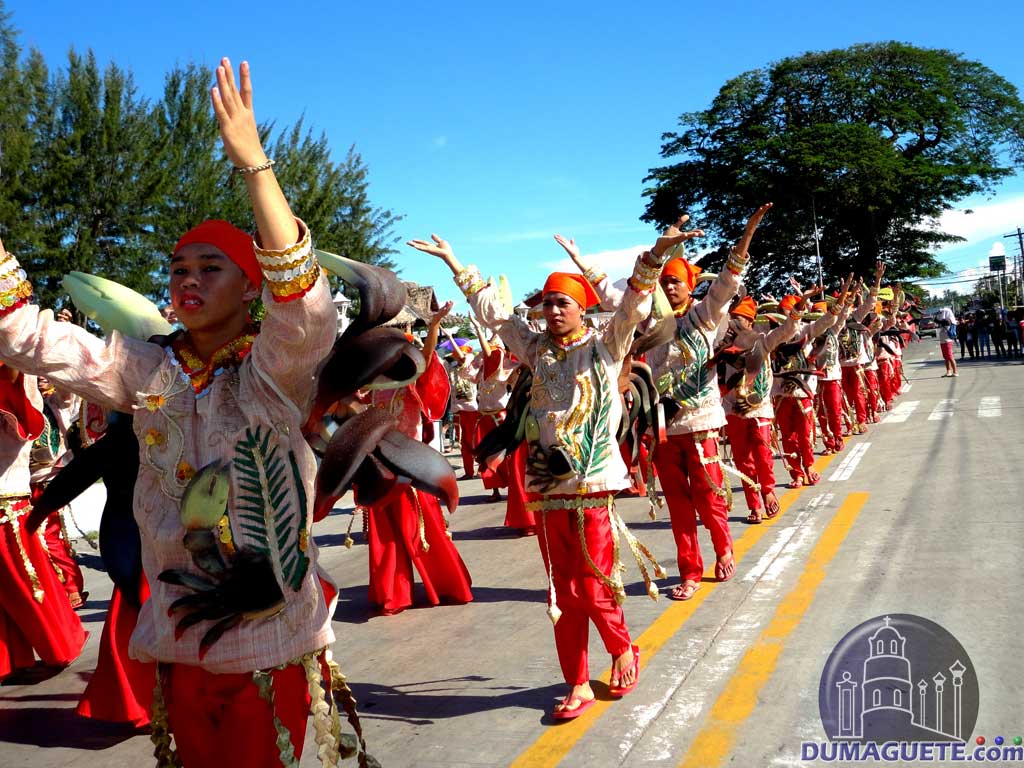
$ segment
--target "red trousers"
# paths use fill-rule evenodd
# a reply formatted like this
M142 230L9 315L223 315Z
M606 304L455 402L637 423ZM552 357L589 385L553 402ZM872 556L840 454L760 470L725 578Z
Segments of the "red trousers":
M273 707L260 697L252 673L234 674L214 674L195 666L172 664L166 667L163 690L169 725L184 768L223 768L232 764L249 768L280 768L281 764L273 719L274 714L289 731L296 758L301 757L310 705L308 686L303 665L295 664L271 672L273 680Z
M819 412L819 422L826 447L836 451L840 450L844 447L842 418L843 414L843 394L840 380L820 380L818 384L818 395L822 407Z
M419 574L426 590L428 601L435 606L441 602L464 603L472 600L470 575L452 541L448 538L442 513L438 501L432 496L404 486L369 511L367 522L369 553L369 600L387 613L399 612L412 605L413 565ZM429 548L426 552L420 543L418 505L422 512L425 538Z
M70 543L63 537L59 510L47 516L44 532L46 544L53 567L57 569L63 577L63 586L68 595L80 594L84 587L84 578L80 567L74 558Z
M554 627L557 654L565 682L570 685L578 685L590 680L588 660L589 622L593 622L608 653L615 659L632 646L622 609L616 602L612 592L591 569L581 546L576 510L559 510L542 512L542 528L538 541L545 565L550 571L561 616ZM602 573L611 576L614 565L613 535L607 507L602 505L584 510L584 538L591 560ZM608 496L597 496L594 503L602 503ZM529 500L545 498L536 494L529 494Z
M779 398L775 409L777 422L781 435L784 454L784 460L793 480L805 479L814 462L812 435L813 415L813 401L809 398L783 396Z
M771 443L772 420L765 418L748 418L729 414L727 418L727 431L734 459L737 469L760 486L760 491L744 482L743 487L747 505L751 511L764 509L762 501L764 495L773 491L775 483L774 470L774 459Z
M123 595L120 589L115 585L101 636L97 666L79 702L76 712L81 716L104 721L129 723L138 728L148 725L150 721L156 670L156 664L138 661L128 656L129 639L137 624L139 611ZM150 592L144 574L141 578L140 596L144 603Z
M503 526L519 529L535 529L536 521L534 514L526 510L526 498L525 479L528 444L524 439L509 458L510 467L506 517Z
M894 394L900 394L903 386L903 371L902 358L895 358L893 361L893 381L892 390Z
M483 481L484 488L490 490L508 487L509 457L508 456L493 470L486 467L481 468L481 477ZM480 413L476 426L474 438L474 445L478 445L483 438L503 421L506 412L503 411L495 414L488 414Z
M34 650L46 665L65 666L77 658L85 642L86 634L78 617L74 612L38 535L28 535L23 525L30 505L26 499L12 503L10 512L0 512L0 566L0 680L17 669L35 666ZM34 570L42 600L36 599L32 582L22 557L23 551Z
M880 409L879 393L880 387L877 371L865 368L863 373L865 378L866 388L866 392L865 396L868 414L873 418L879 413Z
M697 514L708 530L717 556L721 557L732 549L732 539L728 524L728 509L724 491L724 480L720 463L711 460L719 457L718 433L710 432L700 441L706 464L702 464L694 434L669 435L666 443L659 443L655 450L655 464L669 508L672 529L677 549L677 559L681 580L701 581L704 569L697 530Z
M857 425L862 425L867 423L867 407L863 385L860 374L861 366L842 366L842 380L843 388L847 401L855 409Z
M477 411L461 411L457 413L460 432L460 445L464 474L468 477L476 476L474 450L476 445L475 437L478 415Z

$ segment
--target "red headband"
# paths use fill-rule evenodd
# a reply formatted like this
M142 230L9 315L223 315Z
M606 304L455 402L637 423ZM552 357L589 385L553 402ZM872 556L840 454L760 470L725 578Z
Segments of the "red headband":
M730 310L730 314L748 319L752 321L755 319L757 312L757 305L751 297L746 296L734 307Z
M547 279L543 287L542 296L553 292L565 294L574 300L584 309L600 302L599 298L591 285L585 278L578 274L556 272L551 274Z
M695 288L696 284L697 278L703 271L701 267L691 264L685 258L679 257L668 262L663 269L662 275L675 277L682 282L686 283L691 291Z
M185 233L176 244L174 250L175 255L184 247L191 244L200 243L211 245L223 252L234 263L240 268L252 284L258 288L262 285L263 273L255 255L252 237L247 233L225 221L219 220L207 220Z

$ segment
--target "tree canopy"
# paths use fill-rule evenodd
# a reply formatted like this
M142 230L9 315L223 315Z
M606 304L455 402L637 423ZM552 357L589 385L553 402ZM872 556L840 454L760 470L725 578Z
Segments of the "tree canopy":
M167 281L166 259L180 235L207 218L222 218L249 230L254 226L243 183L228 184L230 165L221 148L217 124L210 105L211 70L191 64L168 71L160 98L149 100L139 93L131 72L113 63L101 68L92 52L70 52L63 68L52 70L38 51L22 52L10 17L0 1L0 234L7 249L18 255L43 306L55 307L64 301L60 281L67 272L77 270L112 278L159 301L165 297ZM392 228L401 217L370 202L368 168L353 146L337 161L324 134L316 134L301 121L278 130L268 122L261 126L268 154L278 162L274 169L294 211L308 223L319 247L362 261L389 266L397 239Z
M675 162L649 171L645 220L665 226L684 211L690 212L693 224L715 233L721 246L736 239L746 216L765 200L776 204L758 231L751 280L765 287L780 288L790 273L806 281L816 279L814 225L816 215L825 274L833 280L851 270L867 275L880 258L888 264L887 276L897 280L941 274L942 266L931 252L936 246L961 239L937 229L937 218L957 201L975 193L990 191L1024 161L1024 107L1014 86L983 65L946 50L925 49L889 41L792 57L726 81L708 109L681 115L678 130L663 135L662 157Z

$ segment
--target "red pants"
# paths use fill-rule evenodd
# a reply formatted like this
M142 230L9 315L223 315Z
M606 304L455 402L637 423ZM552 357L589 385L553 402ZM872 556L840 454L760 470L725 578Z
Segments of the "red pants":
M697 531L697 514L709 531L716 554L719 558L732 550L732 540L728 525L728 508L724 492L724 480L720 464L716 461L703 465L698 454L694 433L677 435L670 435L665 443L659 443L655 450L655 464L669 508L672 529L677 549L677 557L681 580L701 581L704 569ZM700 442L706 462L719 456L717 433L712 432Z
M647 482L651 481L648 476L649 436L645 435L641 439L636 462L632 462L628 450L628 446L624 441L620 446L620 454L628 469L630 485L630 492L639 496L647 495Z
M423 581L428 601L435 606L441 602L464 603L472 600L470 575L456 548L447 535L443 516L438 502L434 497L405 486L389 496L382 504L372 507L368 512L367 529L369 552L369 601L382 608L385 613L395 613L412 605L413 564ZM420 543L418 503L423 516L425 539L430 549L424 551Z
M156 664L138 661L129 657L128 650L130 637L136 626L139 612L123 595L120 589L115 585L101 636L97 666L81 698L76 711L81 716L105 721L130 723L138 729L150 723L156 668ZM141 578L140 596L144 603L150 593L144 574Z
M477 411L461 411L457 413L460 432L460 445L464 474L468 477L474 477L476 473L475 468L475 460L473 452L476 446L475 437L478 415Z
M764 495L773 492L775 483L774 470L774 459L771 444L771 419L761 418L747 418L735 415L727 415L727 431L735 463L738 470L761 486L759 491L744 481L743 486L747 505L751 512L765 508L762 501Z
M893 382L892 391L896 394L900 394L903 386L903 367L901 358L895 358L893 361Z
M260 697L252 673L234 674L214 674L194 665L168 664L163 689L169 725L184 768L221 768L232 765L254 768L280 768L281 764L273 720L274 714L289 731L296 758L301 757L310 705L308 686L303 665L295 664L271 672L273 680L273 707Z
M865 396L868 414L872 418L876 417L879 412L879 383L877 371L865 368L863 372L865 379L865 385L866 392Z
M25 500L12 503L10 512L0 512L0 518L7 518L0 525L0 680L17 669L35 666L34 650L46 665L65 666L77 658L85 642L86 634L78 617L72 609L65 591L38 536L25 533L24 522L30 504ZM34 588L22 558L23 550L34 569L42 598L40 603L33 594Z
M528 444L524 439L508 459L510 466L506 517L503 526L519 529L536 529L536 520L534 514L525 510L526 498L525 479Z
M545 566L550 570L561 615L554 628L557 653L565 682L571 685L582 684L590 679L588 660L589 621L593 621L609 654L615 659L632 646L622 608L616 603L613 593L590 568L582 549L575 510L552 510L542 514L542 529L538 541ZM589 554L595 566L606 575L611 575L614 564L613 536L607 506L584 509L584 537ZM545 498L536 494L529 494L529 500ZM594 503L601 503L608 496L600 496Z
M54 567L58 570L63 578L63 586L68 595L80 594L84 587L84 578L80 567L74 558L70 543L63 538L59 510L47 516L44 534L49 555Z
M813 413L813 401L809 398L804 398L783 396L779 398L775 409L777 422L781 435L784 454L784 460L793 480L805 479L814 462L812 435Z
M847 401L855 409L857 425L862 425L867 423L867 406L860 374L861 366L842 366L842 384Z
M508 457L493 469L482 467L481 472L484 488L490 490L508 487ZM504 420L505 411L494 414L488 414L480 413L476 426L474 438L474 445L478 445L483 438Z
M879 394L886 409L889 409L895 394L898 390L892 388L894 368L891 358L878 361L879 368L878 373L878 384Z
M843 394L840 380L820 380L818 384L818 395L822 407L819 413L819 420L826 447L836 451L843 449L843 427L842 423L843 409Z

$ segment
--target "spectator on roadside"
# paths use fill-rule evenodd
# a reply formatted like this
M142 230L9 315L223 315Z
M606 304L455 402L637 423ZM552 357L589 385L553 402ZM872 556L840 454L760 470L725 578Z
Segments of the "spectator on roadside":
M950 308L944 308L937 312L935 318L939 326L939 338L940 348L947 372L942 377L958 377L958 372L953 353L953 341L957 335L957 321Z
M990 317L988 312L980 312L977 316L975 324L975 336L977 340L978 350L979 356L991 357L991 332Z
M991 338L995 349L996 357L1001 358L1006 356L1005 342L1007 333L1005 322L998 314L992 323L991 334Z

